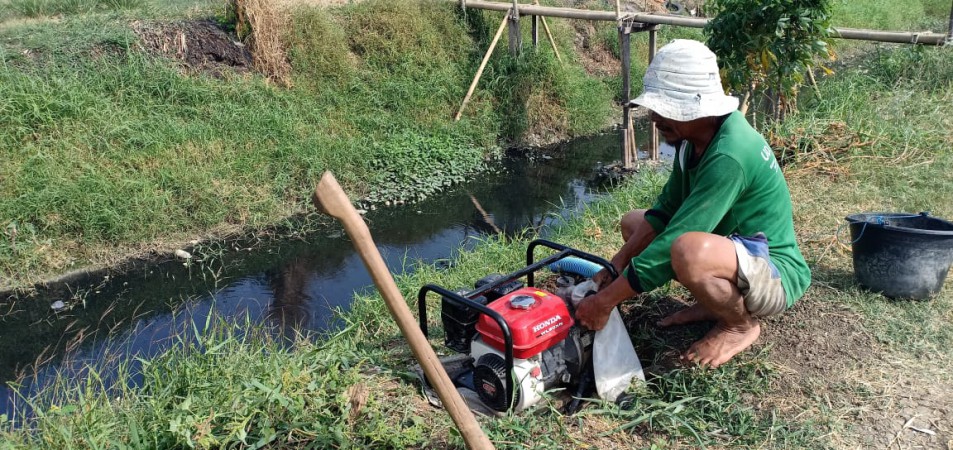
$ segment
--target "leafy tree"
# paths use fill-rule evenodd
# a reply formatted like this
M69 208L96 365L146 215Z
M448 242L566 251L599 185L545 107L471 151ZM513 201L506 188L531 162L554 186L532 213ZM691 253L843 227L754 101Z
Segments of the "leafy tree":
M774 118L781 118L785 111L794 107L798 90L804 83L806 75L812 76L812 68L819 65L826 73L831 71L816 61L834 57L830 44L830 0L708 0L705 7L706 14L714 17L705 28L709 48L718 55L724 81L732 91L745 93L745 104L742 108L747 109L747 100L754 94L768 92L774 103Z

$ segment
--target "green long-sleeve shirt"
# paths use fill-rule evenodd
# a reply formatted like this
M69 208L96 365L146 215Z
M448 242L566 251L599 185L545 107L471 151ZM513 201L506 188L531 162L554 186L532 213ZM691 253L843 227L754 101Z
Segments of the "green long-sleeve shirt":
M774 155L764 138L748 124L743 115L736 111L727 117L699 161L692 166L693 145L686 141L677 149L671 175L646 218L658 235L643 252L632 259L624 274L635 291L648 292L675 278L671 262L671 245L678 236L690 231L700 231L725 236L735 233L748 237L762 231L767 237L770 257L780 273L789 306L802 296L810 284L811 273L796 243L790 194Z

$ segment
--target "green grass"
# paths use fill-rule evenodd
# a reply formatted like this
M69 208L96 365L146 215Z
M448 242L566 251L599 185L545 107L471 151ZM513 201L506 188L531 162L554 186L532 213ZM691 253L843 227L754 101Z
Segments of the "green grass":
M174 349L147 361L116 361L104 367L90 368L86 380L78 382L62 376L56 382L70 389L46 395L35 405L38 418L35 437L5 433L0 448L15 448L34 445L49 448L218 448L222 446L295 446L307 444L308 448L397 447L421 441L427 432L423 422L396 418L388 414L403 403L390 401L386 388L367 384L362 372L373 368L347 337L348 330L319 344L304 339L296 343L293 362L286 345L246 321L233 324L213 323L179 330ZM123 385L107 387L110 377L122 379L138 376L142 390ZM391 433L394 426L400 426L406 433ZM363 403L357 403L354 396L365 395Z
M100 9L130 9L141 5L141 0L10 0L10 8L23 17L31 17L48 16L66 14L88 13Z
M943 19L949 19L950 4L944 0L922 0L898 2L887 0L867 0L863 1L841 0L832 0L833 9L832 24L837 27L858 28L897 31L922 31L922 27L927 27L935 32L945 33L948 22Z
M212 9L225 9L220 0L62 0L0 0L0 27L5 21L12 20L36 19L83 15L94 13L117 13L133 15L138 18L142 18L146 16L166 16L170 15L179 16L193 12Z

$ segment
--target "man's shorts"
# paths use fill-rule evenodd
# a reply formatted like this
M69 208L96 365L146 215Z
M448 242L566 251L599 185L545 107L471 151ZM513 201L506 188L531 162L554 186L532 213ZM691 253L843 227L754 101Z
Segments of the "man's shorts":
M736 234L729 236L735 245L739 268L737 284L743 296L746 310L755 317L764 317L779 314L786 309L787 303L779 272L770 259L766 235L760 232L753 236L740 236Z

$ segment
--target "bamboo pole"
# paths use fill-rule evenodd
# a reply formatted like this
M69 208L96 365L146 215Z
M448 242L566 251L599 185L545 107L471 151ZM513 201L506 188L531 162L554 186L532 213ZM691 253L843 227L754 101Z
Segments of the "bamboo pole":
M659 148L658 131L654 122L650 120L649 122L650 132L650 140L649 159L654 161L659 159ZM658 26L654 25L649 28L649 37L648 60L649 65L653 61L657 51L657 34Z
M496 233L502 236L503 232L495 223L492 216L485 210L477 199L472 193L468 193L469 196L473 204L480 214L484 222L491 226L495 233Z
M522 37L519 23L520 17L518 0L513 0L512 7L508 15L509 25L508 42L510 51L513 56L519 56L522 48Z
M833 38L926 45L943 45L947 38L947 34L928 32L900 32L845 28L834 28L832 34ZM617 21L615 13L610 11L597 11L535 5L520 5L520 11L524 14L575 19L606 21ZM655 14L632 13L624 15L627 19L648 24L671 25L695 28L704 28L709 19ZM467 0L467 7L487 10L506 11L513 6L507 3L479 0Z
M809 80L814 91L818 99L823 98L820 91L812 67L808 67L807 70Z
M373 240L372 236L363 218L357 212L331 172L324 173L314 192L312 199L315 206L320 210L332 216L341 222L392 316L424 373L427 382L431 384L436 391L444 409L448 412L469 449L474 450L495 450L494 445L484 433L472 412L453 384L446 371L430 344L415 320Z
M535 51L538 47L538 28L539 16L533 15L531 22L531 31L532 45Z
M509 19L509 13L503 19L484 57L459 109L454 120L458 122L465 107L469 101L481 77L486 65L496 46Z
M634 139L630 136L632 123L629 102L631 94L630 74L631 70L631 47L630 43L631 31L631 27L624 24L620 23L618 29L619 34L622 72L623 123L622 144L622 158L623 168L628 169L634 168L635 162L632 157L634 151L632 143Z
M556 56L558 61L561 63L563 62L557 46L552 34L549 28L545 17L540 16L541 21L545 32L552 47Z
M834 32L831 37L846 39L893 43L915 44L926 45L943 45L946 35L929 32L900 32L845 28L834 28Z
M533 14L532 19L532 36L534 49L538 48L538 29L539 21L544 18ZM534 0L533 3L535 5L539 5L538 0Z
M754 87L751 87L745 91L743 98L741 101L740 112L745 117L749 108L749 104Z
M558 61L561 63L563 62L560 54L556 45L555 41L544 16L538 16L540 19L544 28L544 30L553 49ZM534 0L534 5L537 6L539 5L539 0Z
M584 10L572 8L556 7L551 7L539 5L521 5L521 11L525 14L536 14L541 16L588 20L615 21L616 17L614 12L593 10ZM511 8L511 4L481 0L467 0L468 7L479 9L496 10L503 11L499 7Z
M638 170L640 168L640 164L638 154L638 149L636 141L634 122L633 115L630 115L629 122L629 137L630 141L631 155L634 165L634 169Z
M945 45L953 45L953 3L951 3L951 8L949 24L947 37L946 40Z

